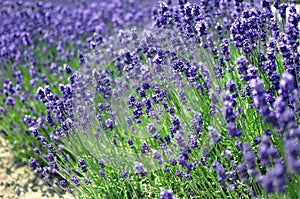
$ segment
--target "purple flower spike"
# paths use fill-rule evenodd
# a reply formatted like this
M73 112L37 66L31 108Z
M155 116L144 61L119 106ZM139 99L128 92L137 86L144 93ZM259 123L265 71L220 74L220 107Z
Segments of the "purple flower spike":
M194 117L191 121L190 123L194 131L198 133L202 132L203 123L203 119L201 115L201 114L196 112L194 115Z
M249 169L255 169L256 165L255 155L254 155L251 145L248 143L244 143L243 148L243 154L246 164L247 165Z
M245 183L249 181L249 177L247 172L247 168L245 163L239 163L237 167L237 172L242 182Z
M85 160L82 158L80 158L79 161L78 161L80 166L84 166L85 164Z
M200 35L200 37L207 34L207 30L208 26L206 22L207 21L201 20L197 22L195 26L195 29L199 37Z
M281 162L277 162L274 166L273 168L269 168L267 171L266 175L260 176L256 178L256 182L262 185L265 193L282 193L286 192L286 180L287 182L286 171L284 166Z
M293 173L300 174L300 163L298 155L299 155L300 147L298 139L288 138L286 138L285 141L285 152L289 167L290 171Z
M83 180L86 185L88 185L92 183L91 181L86 178L83 179L85 180Z
M31 157L29 161L29 164L33 171L34 170L37 168L38 168L39 165L35 158L33 158Z
M98 163L98 164L101 168L105 168L105 162L102 160L101 159Z
M226 177L225 170L221 164L219 162L215 161L214 163L213 161L213 166L217 174L218 181L220 182L222 186L224 186L226 181Z
M142 177L146 176L148 172L149 171L145 168L144 168L142 163L136 162L134 163L134 167L135 169L137 174L138 174Z
M76 176L72 176L70 179L72 180L70 181L74 181L73 182L76 186L80 186L80 182L78 178Z
M222 136L216 129L211 126L209 126L208 129L209 133L208 133L211 139L210 144L213 145L217 144L218 143L222 140Z
M71 74L72 73L72 69L69 65L65 64L64 63L64 68L67 74Z
M162 191L161 192L158 197L158 199L175 199L177 198L173 195L171 190L167 189Z

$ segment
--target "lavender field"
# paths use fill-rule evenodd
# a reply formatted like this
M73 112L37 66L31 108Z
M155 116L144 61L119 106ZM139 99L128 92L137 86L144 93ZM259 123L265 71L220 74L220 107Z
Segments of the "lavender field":
M54 1L21 1L6 0L0 2L0 168L0 198L92 198L122 199L257 198L300 198L300 42L300 2L276 0L129 0L95 1L74 0Z

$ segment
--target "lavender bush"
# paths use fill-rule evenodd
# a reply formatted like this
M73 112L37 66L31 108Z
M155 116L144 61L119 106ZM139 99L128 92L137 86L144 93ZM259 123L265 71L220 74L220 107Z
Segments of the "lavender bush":
M102 35L108 34L112 34L119 28L123 26L130 26L135 25L140 26L148 20L146 12L142 13L138 11L135 5L121 4L117 2L110 3L108 10L106 2L88 4L81 1L72 2L74 7L65 6L58 4L38 2L8 1L0 2L1 8L1 40L0 44L1 52L1 74L2 78L1 91L1 117L4 122L1 128L1 134L5 135L15 146L17 153L21 153L18 157L27 159L31 156L30 152L37 144L29 132L28 128L37 123L44 128L42 135L47 139L56 139L51 127L44 122L48 116L45 113L45 107L40 101L36 93L38 87L48 86L58 92L60 83L68 83L67 76L71 69L64 68L64 64L70 64L74 70L78 69L78 52L84 51L89 48L89 42L94 32L99 34L98 41L102 40ZM120 22L119 21L126 15L127 17ZM135 23L132 19L136 19Z
M299 150L299 98L299 26L300 14L295 1L286 2L262 0L245 1L241 0L188 2L184 0L174 1L163 1L150 3L141 1L117 1L106 3L80 4L74 9L44 4L17 3L5 2L1 14L7 18L1 31L1 51L5 68L3 74L14 78L5 78L2 93L2 134L16 145L16 151L24 154L33 170L50 185L54 185L81 198L299 198L299 177L300 171ZM59 180L52 180L51 175L61 176Z

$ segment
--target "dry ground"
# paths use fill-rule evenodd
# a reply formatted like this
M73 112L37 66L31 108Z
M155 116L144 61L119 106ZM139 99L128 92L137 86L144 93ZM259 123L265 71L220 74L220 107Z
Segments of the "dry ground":
M62 195L55 191L47 185L36 175L31 170L29 166L16 161L14 157L11 152L11 147L0 135L0 199L47 199L45 198L51 199L55 199L64 198L68 199L73 198L69 195Z

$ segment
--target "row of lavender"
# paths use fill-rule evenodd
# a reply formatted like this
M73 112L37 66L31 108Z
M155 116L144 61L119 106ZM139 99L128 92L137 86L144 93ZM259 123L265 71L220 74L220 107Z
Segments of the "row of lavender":
M216 198L283 197L298 198L300 164L299 159L299 57L299 16L294 0L286 3L264 1L201 1L197 4L180 0L176 3L171 1L161 2L150 11L141 3L130 3L124 7L118 2L99 12L95 3L90 6L98 14L108 12L96 22L102 21L101 31L93 24L87 26L82 35L73 36L81 42L85 34L97 32L86 40L91 50L78 54L78 64L69 60L61 62L64 66L59 75L55 75L57 56L64 60L65 49L84 48L79 42L73 43L67 40L48 57L53 71L46 71L50 74L44 85L37 83L33 86L41 86L28 102L21 97L21 107L27 107L29 112L5 108L15 106L14 98L20 97L18 90L31 93L32 87L22 83L19 73L14 73L18 87L14 88L11 80L6 80L4 90L6 107L2 109L4 114L14 117L21 114L25 125L19 128L28 128L30 144L37 158L30 158L29 162L32 167L49 185L53 184L48 176L59 173L64 179L53 183L80 197L95 198L154 198L159 194L158 198L189 198L193 197ZM16 123L4 117L11 130L1 130L6 135L15 131ZM42 113L34 119L32 111L42 107ZM24 140L24 136L14 134L14 139ZM83 14L89 11L79 9ZM49 41L44 45L54 45ZM82 20L72 18L73 22ZM62 41L54 37L53 41ZM33 56L40 54L34 51Z
M1 102L0 106L1 114L1 120L0 131L2 135L14 145L14 151L19 159L27 163L30 157L39 157L36 153L36 148L43 147L39 142L52 141L57 141L56 130L47 123L48 119L47 115L46 108L40 100L36 92L39 87L51 87L52 91L59 91L59 84L68 82L67 75L69 70L63 65L69 63L75 69L80 67L78 61L81 53L89 49L89 43L94 33L98 34L97 41L101 41L104 35L115 34L120 28L133 26L138 27L144 27L151 18L150 13L149 1L140 6L140 1L113 1L90 3L83 1L71 1L66 5L61 2L54 3L38 1L34 2L30 1L0 1L0 42L1 82L0 86ZM40 133L38 142L28 128L33 125L38 125L44 129ZM62 145L56 142L48 147L55 147L61 149ZM45 171L40 177L50 181L50 179L46 179L44 173L47 173L50 168L45 167ZM44 159L39 162L40 165L47 165ZM59 93L53 98L58 99Z
M99 40L102 40L102 35L113 34L120 28L130 26L143 26L149 19L150 10L137 8L135 4L116 1L109 3L104 2L88 4L83 1L70 2L72 5L65 6L61 4L25 1L0 1L1 15L0 14L1 21L0 57L1 65L1 118L4 124L1 128L1 134L5 135L16 147L16 152L22 153L21 157L31 157L29 152L36 145L35 140L31 138L27 125L32 125L35 120L47 129L47 125L42 123L46 117L44 108L36 95L36 91L39 86L52 86L56 87L61 83L66 83L67 81L63 65L71 62L74 68L78 68L77 58L79 53L89 48L89 42L94 32L99 34ZM51 134L46 131L44 136L48 139Z

